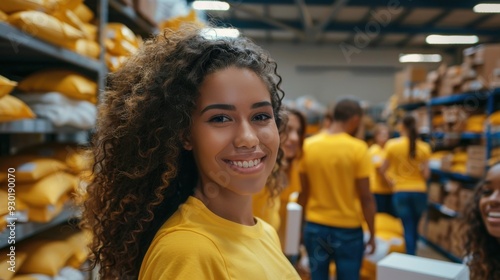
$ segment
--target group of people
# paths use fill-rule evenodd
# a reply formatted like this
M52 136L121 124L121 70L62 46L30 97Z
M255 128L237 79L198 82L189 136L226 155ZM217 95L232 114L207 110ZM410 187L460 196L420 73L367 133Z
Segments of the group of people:
M402 120L401 137L387 141L388 131L382 126L376 134L378 145L369 149L365 142L353 136L360 126L363 111L358 101L347 99L339 101L331 113L331 123L320 133L305 139L306 121L300 112L281 107L283 93L276 63L265 51L244 37L211 39L204 37L197 27L185 27L178 31L166 31L149 41L117 71L108 77L108 87L100 103L97 129L93 141L94 157L93 178L87 189L82 225L93 232L91 248L93 266L98 265L100 279L300 279L295 268L282 252L281 243L286 225L286 207L291 193L299 192L298 202L304 207L303 241L308 253L312 279L328 279L330 261L336 262L337 279L358 279L363 255L375 251L374 218L376 209L397 215L403 222L408 253L415 254L418 220L426 207L426 180L429 175L427 163L431 147L417 139L414 117L408 116ZM484 236L482 240L470 239L467 243L471 270L485 279L494 279L500 272L498 264L500 197L500 167L491 168L484 183L478 187L473 205L471 234ZM365 244L361 227L365 221L371 236ZM377 181L380 192L370 191L370 182Z

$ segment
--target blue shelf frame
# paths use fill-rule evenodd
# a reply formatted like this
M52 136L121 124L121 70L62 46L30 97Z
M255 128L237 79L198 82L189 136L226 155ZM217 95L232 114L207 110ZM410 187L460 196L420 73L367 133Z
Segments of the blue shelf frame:
M447 258L456 263L463 263L462 259L452 254L438 245L434 243L422 236L420 236L420 240L424 243L430 247L434 249Z
M440 212L441 213L450 217L455 218L460 217L460 213L445 206L441 204L433 202L429 202L429 205Z
M457 181L468 183L475 183L479 182L481 178L472 177L470 176L458 173L454 173L431 168L431 172L439 176L447 178L452 180Z
M425 106L428 104L424 102L419 102L417 103L411 103L398 105L398 108L401 109L408 111L414 110Z
M460 134L460 139L465 140L479 140L485 136L481 133L480 133L465 132ZM446 136L452 135L448 133L438 132L434 132L433 134L432 132L432 137L436 139L442 139L447 138Z

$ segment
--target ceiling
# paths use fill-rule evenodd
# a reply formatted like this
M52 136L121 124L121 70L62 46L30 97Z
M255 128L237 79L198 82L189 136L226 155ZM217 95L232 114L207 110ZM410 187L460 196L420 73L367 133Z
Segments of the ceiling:
M294 42L307 42L317 44L347 44L359 47L390 47L405 48L426 47L425 37L430 34L453 35L478 35L480 43L495 42L500 42L500 14L480 14L473 12L472 8L478 3L495 2L491 1L403 0L260 0L240 0L238 1L227 1L231 7L228 11L207 11L208 17L214 21L215 25L227 27L232 26L238 28L244 35L257 40ZM453 49L449 44L442 48Z

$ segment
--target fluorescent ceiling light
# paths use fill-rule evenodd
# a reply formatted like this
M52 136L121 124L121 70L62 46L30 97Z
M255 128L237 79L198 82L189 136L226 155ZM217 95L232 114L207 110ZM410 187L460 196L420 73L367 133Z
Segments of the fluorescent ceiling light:
M483 4L478 4L473 7L473 11L477 13L500 13L500 4L488 3L481 3Z
M472 35L430 35L426 37L426 42L429 44L474 44L478 42L479 40L478 36Z
M206 28L201 31L202 36L203 36L208 39L216 39L222 37L230 37L234 38L238 37L240 33L238 29L232 28Z
M399 61L400 63L421 62L439 62L442 60L442 56L439 54L400 54Z
M230 6L227 2L219 1L194 1L192 4L193 9L198 10L220 10L224 11L229 10Z

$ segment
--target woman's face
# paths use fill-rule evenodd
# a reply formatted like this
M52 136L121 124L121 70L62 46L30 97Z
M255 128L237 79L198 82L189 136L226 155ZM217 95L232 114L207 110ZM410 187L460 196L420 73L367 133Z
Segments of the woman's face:
M487 230L489 234L496 238L500 240L500 165L494 165L488 172L485 179L485 184L481 187L480 194L481 194L479 204L480 209L483 220Z
M230 67L206 76L200 88L200 93L194 113L191 130L185 148L192 150L200 173L202 187L216 187L219 191L228 191L241 195L249 195L257 193L263 188L275 164L279 147L279 140L278 129L275 122L270 94L266 85L254 72L248 69Z
M389 137L389 132L388 128L381 128L378 132L378 133L375 137L375 142L380 145L382 146L388 141Z
M286 136L285 141L283 145L284 154L286 159L290 160L295 158L299 152L300 146L300 137L302 129L300 122L299 117L294 114L290 113L288 116L288 121L286 129Z

